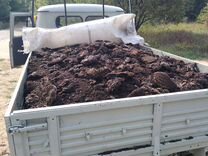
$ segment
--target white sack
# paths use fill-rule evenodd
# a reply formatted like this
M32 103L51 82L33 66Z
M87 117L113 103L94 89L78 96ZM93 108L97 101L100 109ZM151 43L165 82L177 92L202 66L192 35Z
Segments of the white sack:
M87 22L76 24L71 25L55 29L31 28L23 28L23 38L24 52L29 53L30 51L39 50L44 47L53 48L64 47L62 46L84 43L91 43L97 40L106 40L118 43L122 41L126 43L138 44L137 43L144 45L144 39L137 35L135 28L134 22L135 14L124 14L104 19Z

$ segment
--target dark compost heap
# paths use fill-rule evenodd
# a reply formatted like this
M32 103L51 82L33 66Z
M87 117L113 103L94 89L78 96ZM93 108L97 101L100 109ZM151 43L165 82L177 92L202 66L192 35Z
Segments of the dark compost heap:
M69 104L81 102L97 101L102 100L120 98L140 96L191 90L208 88L208 74L200 73L196 64L184 63L183 61L174 59L166 56L160 57L158 55L154 55L149 49L136 45L115 44L110 42L97 41L96 43L62 47L63 48L51 49L45 48L39 52L35 52L34 51L29 63L27 80L25 86L25 99L24 108L33 108Z

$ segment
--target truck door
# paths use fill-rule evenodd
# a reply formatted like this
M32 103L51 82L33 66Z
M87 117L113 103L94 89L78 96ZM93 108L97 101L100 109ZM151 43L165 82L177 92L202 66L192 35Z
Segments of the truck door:
M28 55L21 52L23 49L22 33L21 32L23 27L27 27L29 26L29 22L28 19L31 19L31 13L27 12L11 12L10 15L10 41L9 45L10 63L12 68L15 67L19 66L24 64L26 60Z

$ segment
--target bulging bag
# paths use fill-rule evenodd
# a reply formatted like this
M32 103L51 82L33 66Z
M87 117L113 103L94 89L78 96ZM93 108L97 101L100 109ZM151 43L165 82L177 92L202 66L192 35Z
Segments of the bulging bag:
M39 50L44 47L53 48L63 47L63 46L79 44L84 43L91 43L97 40L106 40L111 41L117 43L122 42L126 43L139 44L144 45L144 39L138 35L135 29L134 19L136 15L132 14L124 14L104 19L87 22L75 24L55 29L34 28L23 28L22 35L23 39L24 53L28 53L32 51Z

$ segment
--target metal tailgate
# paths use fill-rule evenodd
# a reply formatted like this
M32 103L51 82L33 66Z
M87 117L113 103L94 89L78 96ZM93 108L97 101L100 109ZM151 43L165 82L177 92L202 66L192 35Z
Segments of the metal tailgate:
M12 127L10 127L10 132L14 138L16 154L17 156L36 155L52 155L56 156L59 155L66 156L83 155L88 155L100 153L113 150L136 146L143 146L145 145L150 146L152 142L153 129L153 115L154 103L144 102L141 101L136 98L131 99L117 100L112 101L94 102L85 104L66 106L60 106L52 108L42 108L34 111L30 110L26 110L14 112L11 116L11 121ZM14 128L12 132L12 128Z

